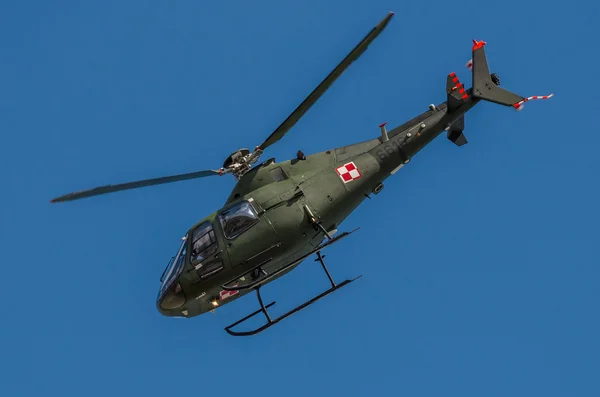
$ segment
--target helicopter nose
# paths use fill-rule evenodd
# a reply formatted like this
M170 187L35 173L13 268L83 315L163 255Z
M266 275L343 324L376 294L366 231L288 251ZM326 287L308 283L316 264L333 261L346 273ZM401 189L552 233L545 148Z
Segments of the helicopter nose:
M161 297L159 301L160 307L165 310L171 310L179 308L185 304L186 298L182 288L180 284L176 282L176 284L167 290Z

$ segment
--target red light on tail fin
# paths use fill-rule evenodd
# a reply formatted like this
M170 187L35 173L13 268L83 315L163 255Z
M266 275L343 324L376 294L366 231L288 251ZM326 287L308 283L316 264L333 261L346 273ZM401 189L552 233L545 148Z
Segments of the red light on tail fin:
M474 44L473 43L472 51L474 51L478 49L482 48L487 44L486 42L482 40L483 41L478 41L474 39L472 40Z

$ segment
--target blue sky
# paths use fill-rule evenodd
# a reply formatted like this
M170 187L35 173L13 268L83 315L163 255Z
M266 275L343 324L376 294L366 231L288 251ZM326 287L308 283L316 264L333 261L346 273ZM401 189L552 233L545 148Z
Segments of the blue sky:
M20 396L226 395L240 392L247 396L395 395L418 396L597 396L600 353L598 303L600 296L598 122L598 53L594 48L600 7L597 2L504 2L302 1L158 2L5 1L0 7L0 121L1 125L0 170L3 187L0 197L0 236L3 268L0 394ZM310 153L376 137L383 120L391 128L445 99L445 76L454 70L468 86L471 39L484 39L491 68L501 76L503 86L525 96L556 93L553 99L528 103L522 113L484 102L466 116L467 146L456 148L441 135L386 184L382 193L364 204L343 226L344 231L359 226L361 231L327 250L330 269L337 281L363 273L362 279L255 338L232 338L222 328L255 307L252 297L191 320L161 318L154 306L161 273L187 227L222 205L234 183L231 178L214 178L143 189L55 206L47 202L57 195L94 186L218 167L232 150L258 145L390 9L397 13L385 32L269 154L281 160L294 156L297 149ZM288 276L264 289L265 299L277 299L277 314L328 286L315 262L308 261Z

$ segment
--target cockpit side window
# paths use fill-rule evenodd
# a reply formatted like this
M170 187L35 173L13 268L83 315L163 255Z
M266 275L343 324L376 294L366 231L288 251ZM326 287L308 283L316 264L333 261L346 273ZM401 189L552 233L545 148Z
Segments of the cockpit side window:
M233 239L241 234L257 223L258 223L259 219L252 205L247 201L243 201L220 214L219 217L224 234L227 239Z
M210 221L206 221L193 230L192 235L191 262L200 262L212 255L218 250L218 245L216 241L214 230Z

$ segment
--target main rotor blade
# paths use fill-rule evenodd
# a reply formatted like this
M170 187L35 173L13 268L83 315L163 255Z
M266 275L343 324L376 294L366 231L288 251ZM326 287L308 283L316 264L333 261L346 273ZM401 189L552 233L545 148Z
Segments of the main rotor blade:
M214 170L206 170L196 172L171 176L155 178L132 182L114 185L109 185L98 187L88 190L77 192L67 194L51 200L51 203L61 202L74 200L113 192L132 189L149 186L169 183L186 180L222 174L220 171Z
M393 16L394 12L389 12L387 16L366 35L363 39L342 61L316 88L288 117L258 148L264 150L281 139L300 119L308 110L325 92L333 83L348 67L353 62L360 57L371 43L384 29Z

